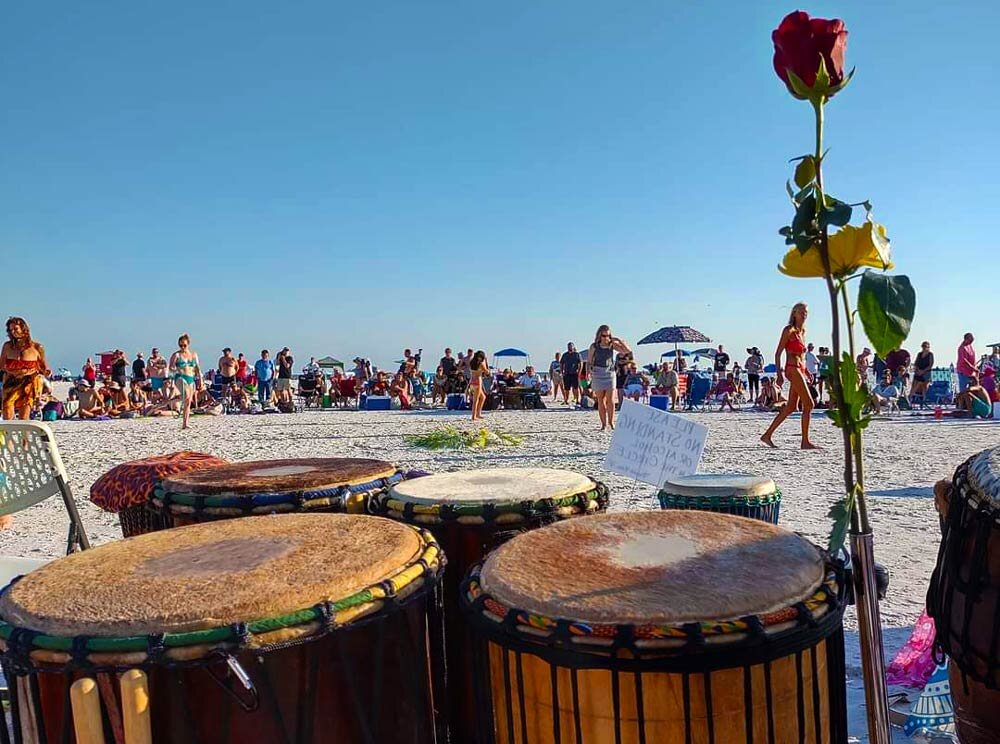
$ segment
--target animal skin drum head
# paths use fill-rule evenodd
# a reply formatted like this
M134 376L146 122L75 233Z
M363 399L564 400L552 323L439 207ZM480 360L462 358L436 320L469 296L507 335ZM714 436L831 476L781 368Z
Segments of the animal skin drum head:
M540 468L507 468L470 470L432 475L399 483L390 490L390 497L402 502L425 505L450 503L454 504L489 503L493 504L535 502L545 499L556 499L585 493L595 488L595 483L587 476L567 470Z
M343 458L314 458L277 460L236 463L171 476L163 480L163 487L166 492L206 495L233 495L278 492L305 491L371 482L394 475L398 471L392 463L371 459Z
M969 483L981 497L991 502L995 508L1000 509L1000 447L985 450L973 457L969 464L968 473Z
M745 474L697 474L669 479L660 490L679 496L713 496L720 497L735 496L756 497L773 495L776 491L776 485L770 478Z
M778 611L812 596L825 578L824 556L819 549L792 532L758 520L698 511L662 511L636 513L602 514L565 521L519 535L495 550L486 560L481 573L482 589L501 604L541 615L584 623L645 625L719 621Z
M408 525L377 517L341 514L250 517L155 532L107 544L60 559L28 574L0 597L0 616L6 623L55 636L128 636L191 631L285 615L321 602L341 600L396 574L416 561L424 545L419 532Z

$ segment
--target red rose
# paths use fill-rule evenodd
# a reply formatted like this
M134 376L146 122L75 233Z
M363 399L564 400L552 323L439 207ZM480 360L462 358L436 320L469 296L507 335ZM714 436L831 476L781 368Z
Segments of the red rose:
M807 98L801 89L797 92L788 72L793 73L809 90L830 98L845 85L844 62L848 33L842 20L813 18L803 11L796 11L786 16L772 35L774 46L774 69L794 97L801 99ZM821 57L830 80L827 86L816 86Z

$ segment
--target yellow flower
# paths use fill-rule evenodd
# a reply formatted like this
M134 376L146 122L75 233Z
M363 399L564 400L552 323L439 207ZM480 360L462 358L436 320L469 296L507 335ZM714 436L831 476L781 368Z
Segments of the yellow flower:
M882 270L888 270L894 268L890 258L890 249L886 229L883 225L869 221L858 227L847 225L830 236L828 241L831 271L834 277L841 278L851 275L862 267L870 267ZM818 247L813 246L803 254L795 247L788 251L779 267L780 272L793 277L804 278L824 277L825 273Z

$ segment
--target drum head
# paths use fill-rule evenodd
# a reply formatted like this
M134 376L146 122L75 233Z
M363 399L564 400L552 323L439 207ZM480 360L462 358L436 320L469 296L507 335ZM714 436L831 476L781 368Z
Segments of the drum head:
M416 564L426 546L421 532L409 526L381 518L356 515L326 514L244 518L150 533L77 553L49 564L25 576L0 597L0 616L6 623L50 635L115 637L198 631L262 619L283 617L325 601L344 600Z
M995 509L1000 509L1000 447L981 451L969 461L968 474L969 483L981 498L991 503Z
M660 490L667 493L680 496L723 497L759 497L773 495L777 490L774 482L769 478L745 474L697 474L669 479Z
M259 461L233 464L180 474L164 479L163 487L166 492L205 495L235 495L307 491L366 483L393 476L398 470L391 463L370 459L340 458L314 458Z
M676 625L692 622L712 622L770 613L790 606L813 595L825 578L824 557L818 549L792 532L761 521L706 512L664 511L597 515L562 522L519 535L489 555L480 576L483 590L503 605L550 617L595 624Z
M392 488L388 497L401 502L419 505L451 505L533 503L548 499L559 499L587 493L596 487L596 483L586 476L568 470L537 468L510 468L470 470L432 475L402 482Z

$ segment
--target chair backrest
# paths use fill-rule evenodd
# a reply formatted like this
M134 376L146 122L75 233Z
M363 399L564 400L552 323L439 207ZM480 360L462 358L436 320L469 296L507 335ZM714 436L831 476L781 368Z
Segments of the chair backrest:
M13 514L61 492L58 479L66 480L66 472L57 448L52 431L44 424L32 422L16 422L2 421L0 425L0 515Z

